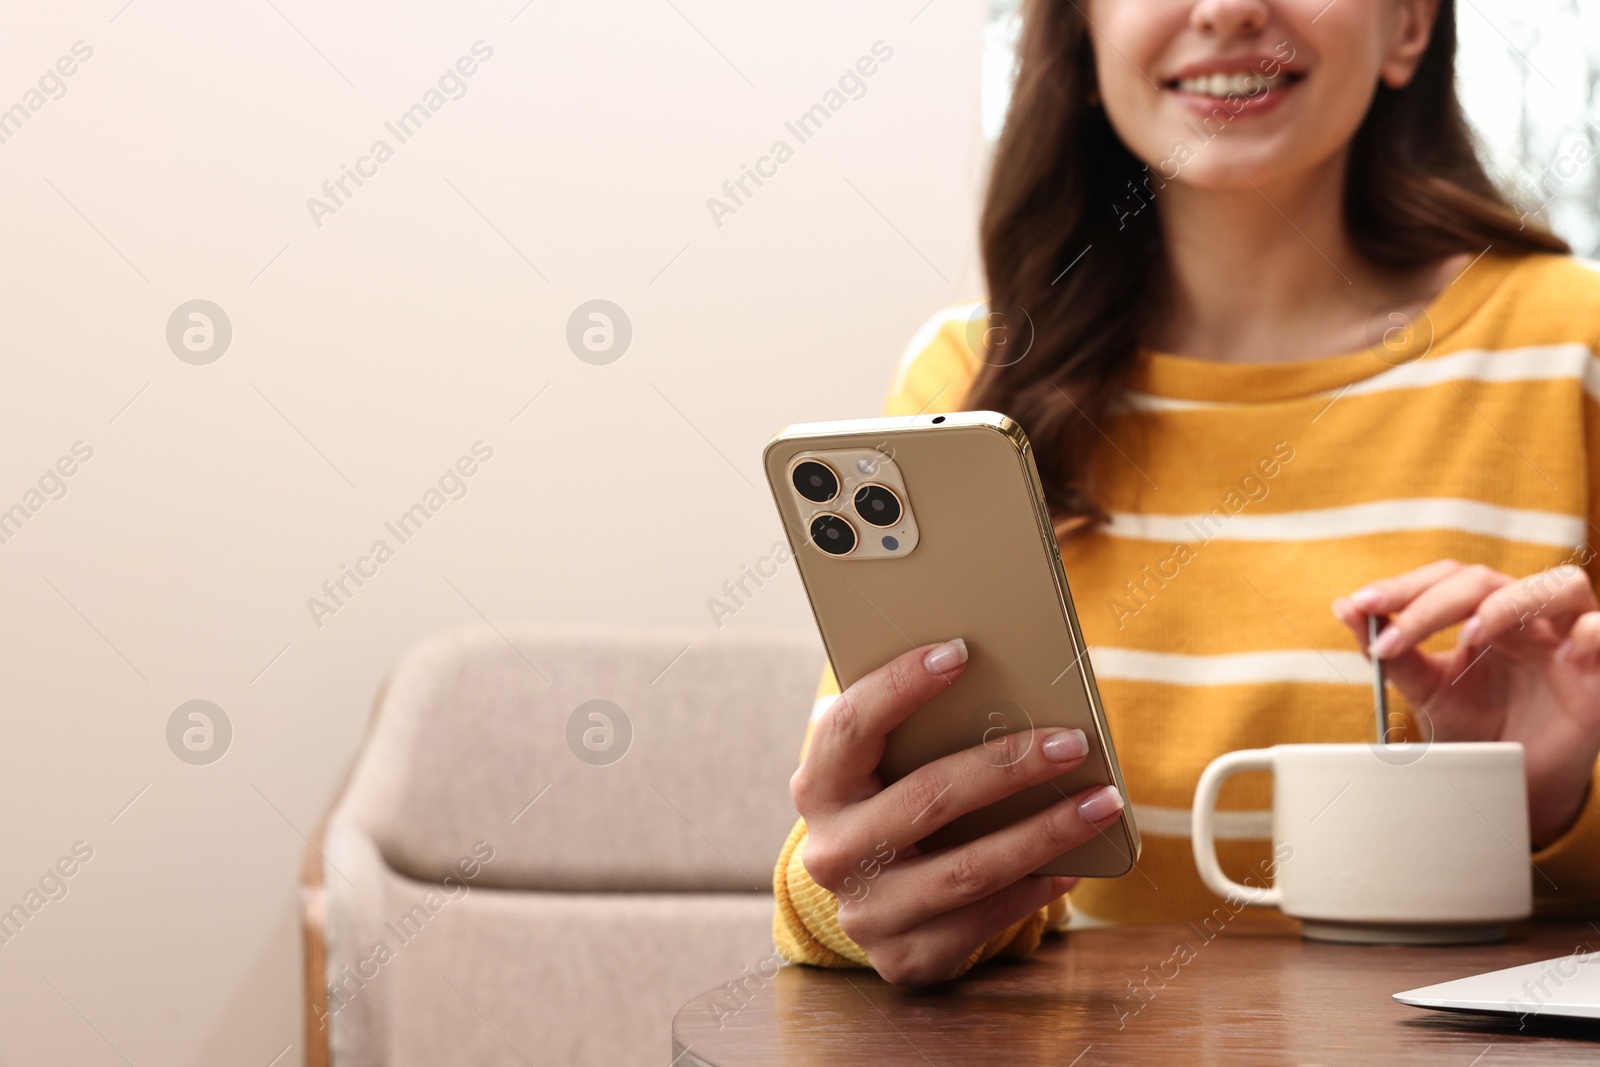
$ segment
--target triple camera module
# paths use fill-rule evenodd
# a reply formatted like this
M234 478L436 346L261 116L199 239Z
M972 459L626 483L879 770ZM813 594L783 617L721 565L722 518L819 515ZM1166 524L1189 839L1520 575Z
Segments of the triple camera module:
M800 457L790 468L790 480L804 507L809 542L830 556L867 558L905 555L916 543L915 523L905 502L904 483L890 456L875 449L852 449Z

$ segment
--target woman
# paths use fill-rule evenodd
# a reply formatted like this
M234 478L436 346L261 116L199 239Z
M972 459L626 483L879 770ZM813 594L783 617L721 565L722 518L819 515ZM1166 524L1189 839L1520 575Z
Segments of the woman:
M887 414L993 408L1017 418L1032 438L1146 850L1135 872L1108 882L1030 876L1029 871L1109 824L1123 803L1114 791L1095 790L965 846L922 856L914 841L934 825L1081 763L1084 738L1063 730L1033 746L1018 773L998 771L976 751L953 754L886 788L874 776L885 733L963 672L967 652L959 639L902 655L843 694L828 675L792 794L801 815L775 870L777 945L791 961L874 968L892 982L948 980L990 956L1026 954L1074 908L1086 921L1183 920L1210 914L1220 903L1198 882L1187 838L1188 810L1199 771L1220 752L1274 743L1370 740L1370 675L1363 669L1368 615L1391 618L1375 647L1402 699L1395 729L1441 740L1517 740L1525 745L1539 908L1591 909L1600 898L1600 803L1591 787L1600 746L1600 625L1588 539L1600 506L1600 277L1497 193L1478 162L1454 92L1455 11L1428 0L1029 0L1012 111L998 147L981 228L989 302L945 313L914 339L890 392ZM1268 783L1246 779L1223 796L1233 815L1221 858L1232 871L1264 869Z

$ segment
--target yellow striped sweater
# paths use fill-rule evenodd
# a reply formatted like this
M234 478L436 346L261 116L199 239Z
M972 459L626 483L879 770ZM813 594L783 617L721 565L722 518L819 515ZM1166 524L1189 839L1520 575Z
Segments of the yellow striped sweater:
M1482 563L1517 577L1594 555L1586 547L1600 514L1600 275L1580 260L1551 256L1504 259L1488 254L1464 271L1405 332L1357 353L1266 365L1236 365L1141 352L1124 405L1100 426L1108 442L1094 461L1110 525L1063 543L1063 558L1145 848L1135 871L1114 880L1084 880L1071 893L1073 922L1181 921L1209 915L1223 903L1200 882L1192 859L1188 812L1199 772L1222 752L1281 743L1366 741L1372 730L1371 668L1328 605L1365 584L1443 558ZM789 960L829 966L866 966L864 952L839 930L835 897L812 881L803 866L804 820L789 834L775 870L775 943ZM913 340L893 380L884 414L956 411L980 362L968 342L971 305L937 315ZM1600 789L1593 789L1574 826L1535 856L1540 911L1593 911L1600 902ZM1232 778L1219 803L1219 854L1234 878L1263 869L1269 855L1270 779L1263 773ZM996 936L968 961L1031 952L1045 929L1063 924L1063 901ZM821 681L813 721L839 690L829 670ZM1274 912L1245 910L1240 921L1284 922ZM1423 644L1432 651L1452 646L1453 630Z

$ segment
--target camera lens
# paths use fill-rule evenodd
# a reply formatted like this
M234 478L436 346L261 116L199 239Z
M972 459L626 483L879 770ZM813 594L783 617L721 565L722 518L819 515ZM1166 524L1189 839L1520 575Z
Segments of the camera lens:
M799 464L794 468L791 476L795 489L806 499L815 503L828 503L839 493L839 481L833 471L823 463L809 460Z
M813 519L810 525L811 540L821 550L829 554L840 556L848 555L856 546L857 540L855 531L848 521L840 516L831 514L820 514Z
M865 521L877 527L890 527L898 522L902 514L901 505L894 493L882 485L868 484L860 487L854 495L854 507L860 517Z

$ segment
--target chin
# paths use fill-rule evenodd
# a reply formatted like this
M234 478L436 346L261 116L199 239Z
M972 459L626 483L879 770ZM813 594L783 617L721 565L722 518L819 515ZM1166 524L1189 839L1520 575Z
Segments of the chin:
M1171 181L1193 188L1212 191L1224 191L1264 186L1273 183L1292 169L1287 160L1271 158L1252 157L1230 160L1208 160L1203 163L1197 160L1180 171Z
M1155 159L1144 153L1138 153L1154 174L1164 180L1197 189L1213 190L1248 189L1253 185L1263 187L1294 173L1306 171L1309 161L1325 157L1326 152L1319 152L1303 144L1289 144L1285 138L1250 138L1235 136L1229 141L1226 134L1188 151L1176 151ZM1174 135L1171 143L1181 143L1182 139Z

